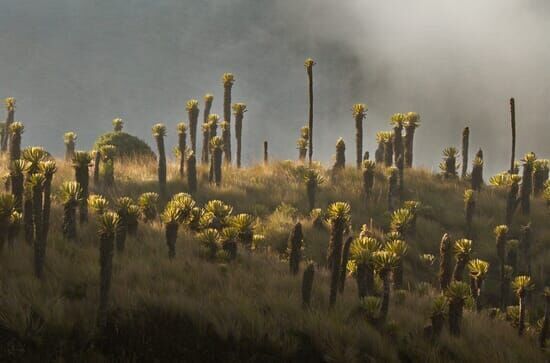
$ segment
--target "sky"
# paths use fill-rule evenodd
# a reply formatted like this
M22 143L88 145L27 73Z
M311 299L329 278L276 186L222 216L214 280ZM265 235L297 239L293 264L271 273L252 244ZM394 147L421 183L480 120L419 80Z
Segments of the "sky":
M156 0L90 0L0 1L0 97L14 96L17 100L16 119L25 123L24 145L42 145L55 154L63 154L63 132L71 130L78 134L77 149L89 149L98 135L111 129L111 119L121 117L125 122L125 130L154 145L150 131L152 124L163 121L172 132L168 137L168 145L176 144L175 124L186 119L185 102L192 98L201 100L205 92L215 94L213 112L222 114L222 73L234 72L233 102L247 103L243 134L243 160L248 164L261 160L263 140L269 140L271 158L289 159L298 157L295 142L307 118L307 80L303 62L311 56L317 63L314 69L314 158L330 163L338 136L347 142L347 159L353 165L355 148L352 104L365 102L369 108L365 122L365 148L374 154L376 132L390 128L388 120L394 112L418 111L422 123L416 134L415 163L436 170L445 146L460 146L462 128L471 127L470 154L483 147L488 174L507 169L510 155L509 98L515 96L518 130L517 156L532 150L540 157L550 157L548 110L550 97L550 3L543 0L465 0L461 2L433 0L348 0L339 2L324 0Z

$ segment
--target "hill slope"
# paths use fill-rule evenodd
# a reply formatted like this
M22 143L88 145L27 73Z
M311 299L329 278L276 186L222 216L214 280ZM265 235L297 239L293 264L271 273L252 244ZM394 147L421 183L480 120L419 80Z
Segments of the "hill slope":
M533 362L545 360L531 333L520 339L510 323L465 309L462 337L451 337L446 330L435 343L423 337L433 300L439 293L422 281L435 285L437 268L420 263L419 254L439 254L439 242L443 233L448 232L456 239L463 237L464 225L462 194L468 186L460 181L445 181L423 170L406 170L406 199L422 201L423 207L417 222L416 233L408 239L409 248L404 267L404 291L393 291L387 324L377 328L355 313L359 304L355 280L349 277L334 309L328 309L329 275L324 265L329 235L327 230L314 228L307 209L307 197L302 179L303 167L293 162L275 162L268 166L256 166L240 170L225 168L221 188L207 184L207 168L199 168L199 191L194 197L201 205L212 199L220 199L234 207L234 213L250 213L258 217L255 233L263 235L252 253L239 246L237 261L220 263L205 260L193 233L182 228L177 241L175 259L168 260L163 225L158 221L148 224L140 223L137 236L128 238L125 251L114 256L113 279L108 324L99 332L96 327L99 284L99 259L97 229L95 221L79 226L77 243L64 240L61 233L62 207L54 201L44 280L38 281L33 277L32 248L21 238L13 249L5 248L0 255L0 339L6 342L0 352L0 359L31 360L99 361L115 359L145 361L296 361L327 362L380 361ZM373 234L388 231L390 216L387 211L386 180L382 170L377 171L373 197L366 208L361 195L361 177L358 171L349 167L334 180L321 185L316 204L322 208L335 201L349 201L352 209L352 233L357 234L364 223L371 224ZM503 223L505 191L485 187L479 195L474 223L474 255L492 263L482 295L485 306L496 306L498 297L497 266L493 227ZM550 225L546 224L547 212L542 200L534 200L531 218L534 234L532 269L537 289L530 302L532 323L541 313L540 288L548 283ZM311 308L303 310L301 300L301 275L290 276L284 254L289 233L297 219L303 222L305 239L304 257L317 262ZM143 163L116 165L116 188L112 190L93 190L110 198L125 195L135 198L141 193L157 190L155 164ZM178 179L176 165L170 164L168 188L171 194L187 190L185 182ZM64 180L73 180L73 172L69 165L59 162L53 190ZM517 215L512 234L529 220Z

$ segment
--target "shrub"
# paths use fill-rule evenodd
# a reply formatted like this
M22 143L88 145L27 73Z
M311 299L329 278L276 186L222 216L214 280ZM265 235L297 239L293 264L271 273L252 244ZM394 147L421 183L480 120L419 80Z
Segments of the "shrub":
M101 147L105 145L112 145L116 147L116 156L120 158L142 158L154 160L156 159L155 154L147 143L137 137L124 132L110 132L102 135L97 139L94 145L94 150L100 150Z

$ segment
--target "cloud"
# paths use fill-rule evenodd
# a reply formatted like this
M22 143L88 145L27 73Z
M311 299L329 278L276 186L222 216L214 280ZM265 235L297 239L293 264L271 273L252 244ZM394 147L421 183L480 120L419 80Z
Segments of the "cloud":
M99 2L51 0L46 4L23 0L3 5L0 22L0 97L15 95L18 99L17 117L27 124L26 144L43 144L55 153L62 153L62 133L74 129L79 135L79 148L89 148L97 135L110 127L110 120L118 115L125 119L128 130L151 142L150 126L161 120L170 128L186 117L184 105L188 98L201 99L205 92L215 93L214 112L221 113L221 75L228 70L236 74L233 100L246 102L250 110L245 117L244 142L244 161L261 160L263 139L269 139L272 157L296 158L295 141L307 116L306 77L302 61L308 56L315 58L315 119L316 157L329 162L337 138L342 135L348 143L348 159L353 160L353 123L350 110L353 103L364 102L370 105L365 127L367 148L374 151L374 132L389 128L387 121L393 112L419 111L423 123L417 134L416 157L419 164L431 167L437 166L443 147L459 144L462 127L470 125L472 148L484 147L488 171L495 172L507 167L509 155L508 98L516 96L518 127L518 155L531 150L542 156L550 152L546 137L550 130L547 120L547 101L550 97L550 51L546 35L550 29L550 5L543 1L472 1L453 2L432 0L400 1L257 0L195 1L164 0L156 2L121 0ZM175 143L172 135L167 142Z

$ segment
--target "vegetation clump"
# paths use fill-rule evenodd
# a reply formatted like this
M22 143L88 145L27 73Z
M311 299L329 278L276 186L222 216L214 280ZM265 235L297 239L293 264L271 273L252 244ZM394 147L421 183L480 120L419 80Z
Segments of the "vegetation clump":
M116 147L116 157L123 159L135 159L156 160L156 157L150 146L144 141L123 131L118 132L110 132L102 135L95 141L93 149L100 150L103 146L110 145Z

